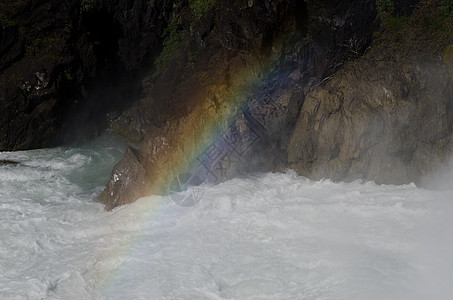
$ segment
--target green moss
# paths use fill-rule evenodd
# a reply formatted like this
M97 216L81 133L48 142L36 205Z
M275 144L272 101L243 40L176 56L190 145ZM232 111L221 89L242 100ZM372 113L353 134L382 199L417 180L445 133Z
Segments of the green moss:
M440 9L442 13L449 15L453 14L453 0L443 0L439 9Z
M393 0L376 0L376 7L379 13L382 14L382 13L391 14L394 12L394 4Z
M17 21L14 16L17 16L19 8L23 5L25 1L21 0L13 0L15 1L10 0L6 1L4 0L0 0L0 26L9 27L16 26L18 25Z
M93 12L98 9L99 5L99 2L96 0L82 0L81 3L81 10L82 12L86 12L88 13Z
M9 18L4 13L0 12L0 26L3 26L7 27L12 26L16 26L17 24L17 22L16 21Z
M442 152L444 150L446 145L445 140L441 139L441 141L440 139L436 148L436 152L439 156L440 152Z
M198 58L199 54L198 52L194 52L189 49L188 54L188 58L189 62L195 62Z
M380 5L379 14L381 21L381 29L374 34L374 40L370 53L383 53L394 50L398 51L415 52L429 54L433 54L441 52L446 45L451 44L453 37L453 13L449 12L451 8L453 0L421 0L419 4L414 10L410 17L394 17L391 2L383 0Z
M35 55L38 53L44 53L51 54L52 51L51 51L54 46L54 45L58 45L60 42L61 37L59 37L55 35L51 36L39 38L34 39L30 44L30 45L26 46L26 54L29 55Z
M19 36L24 37L26 35L27 31L28 31L26 27L23 26L19 26Z
M387 19L387 23L390 28L394 31L398 31L404 28L407 24L410 18L405 16L399 17L388 16Z
M437 42L441 45L449 41L453 38L453 15L451 12L451 7L443 4L445 2L438 2L433 4L427 4L416 16L416 18L413 18L412 26L416 27L416 35L421 36L425 36L430 35L433 41Z
M157 58L155 62L158 74L159 73L166 69L172 60L181 53L181 47L183 43L184 37L184 31L180 28L178 23L175 18L169 25L165 31L163 36L166 37L163 43L163 48L160 54Z
M453 68L453 45L446 46L443 52L443 60L446 65Z
M215 2L215 0L189 0L189 7L190 7L192 11L194 16L198 19L199 18L214 6Z
M448 45L450 46L445 47L444 52L443 50L442 57L443 61L447 67L447 70L451 78L453 79L453 45Z
M27 51L26 51L28 55L34 54L43 50L47 50L48 48L51 44L48 39L44 38L36 38L31 44L30 46L27 46Z
M74 79L73 78L70 72L68 71L70 70L65 69L63 73L65 78L70 81Z

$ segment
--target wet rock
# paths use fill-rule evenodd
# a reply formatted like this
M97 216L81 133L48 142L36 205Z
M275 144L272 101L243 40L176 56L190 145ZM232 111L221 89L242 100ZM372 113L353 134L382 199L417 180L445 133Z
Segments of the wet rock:
M106 205L106 209L110 210L118 206L133 202L139 198L145 196L148 189L148 181L149 181L147 168L148 162L145 154L134 148L128 147L121 161L114 166L109 183L103 192L97 198L100 202Z
M16 165L20 163L15 161L9 160L0 160L0 166L11 165Z
M113 168L109 182L103 192L96 199L105 205L107 210L111 210L116 207L133 202L142 197L154 194L159 194L168 193L170 189L170 184L173 177L172 168L168 161L170 145L168 143L166 138L162 137L158 137L147 141L146 147L143 146L139 149L128 147L122 159Z
M452 112L451 86L447 74L446 68L435 59L428 57L406 57L405 62L377 61L365 57L339 71L331 80L315 88L305 99L288 148L288 162L298 173L315 179L328 178L335 180L353 180L359 178L389 184L400 184L412 182L421 182L422 178L440 166L447 158L451 150Z

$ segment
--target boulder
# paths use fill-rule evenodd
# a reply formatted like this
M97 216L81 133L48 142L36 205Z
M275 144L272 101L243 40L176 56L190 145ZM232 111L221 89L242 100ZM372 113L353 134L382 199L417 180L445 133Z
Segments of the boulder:
M148 180L149 182L147 167L148 163L146 155L138 150L131 147L128 147L122 159L113 168L109 182L107 186L97 199L101 203L105 204L106 210L111 210L117 206L123 205L134 201L141 197L145 196L148 189Z

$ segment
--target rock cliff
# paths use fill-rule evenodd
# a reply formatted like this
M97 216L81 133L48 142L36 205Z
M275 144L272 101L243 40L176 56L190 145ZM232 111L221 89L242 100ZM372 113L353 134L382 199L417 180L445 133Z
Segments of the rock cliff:
M108 128L135 144L115 167L109 182L98 199L110 209L151 193L177 192L191 185L203 182L216 182L251 172L295 170L301 175L316 179L351 180L359 179L374 180L379 183L423 183L425 176L445 163L453 150L452 136L453 12L451 1L385 0L306 1L288 0L239 1L235 0L164 0L142 1L66 0L58 1L25 0L21 1L0 1L0 135L0 150L14 150L50 146L90 137Z
M410 18L398 18L384 14L380 31L376 32L374 40L369 51L361 58L345 65L333 76L313 89L306 97L292 135L288 150L288 165L300 173L317 179L325 177L335 180L353 180L359 178L389 184L415 183L422 184L426 177L444 164L453 151L452 137L453 127L451 63L445 50L452 41L452 17L443 15L444 7L422 2Z
M137 99L140 92L139 78L142 66L150 65L160 50L162 42L162 35L174 8L178 1L133 1L61 0L56 1L32 0L11 1L1 0L0 5L0 150L14 150L44 147L77 141L101 132L107 125L107 114L112 111L121 110L129 106Z

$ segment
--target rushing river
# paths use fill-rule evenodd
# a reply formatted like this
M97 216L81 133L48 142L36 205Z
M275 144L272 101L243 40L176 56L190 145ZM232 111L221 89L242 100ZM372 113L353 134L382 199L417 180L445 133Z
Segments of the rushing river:
M112 167L121 157L125 147L121 142L104 137L82 147L46 149L18 152L2 152L0 158L20 161L18 165L0 166L0 299L451 299L453 291L453 191L437 192L420 189L414 185L384 186L368 182L336 183L327 180L314 182L289 172L285 174L265 174L235 179L216 185L203 185L196 188L198 204L191 207L180 207L168 196L151 196L109 212L104 211L102 205L91 200L100 192L107 181ZM194 193L194 188L183 193Z

